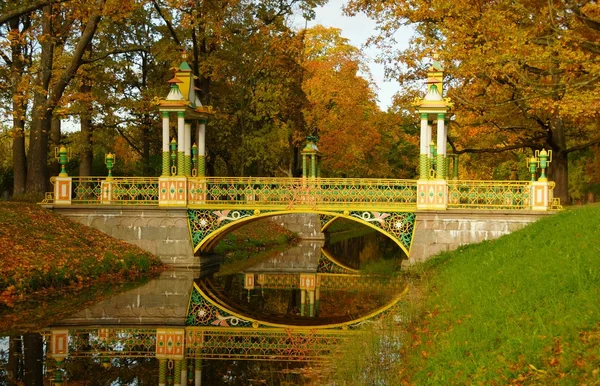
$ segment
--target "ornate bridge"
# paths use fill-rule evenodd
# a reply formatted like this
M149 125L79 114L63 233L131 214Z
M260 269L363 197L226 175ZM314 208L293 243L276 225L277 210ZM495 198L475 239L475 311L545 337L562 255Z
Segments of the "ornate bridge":
M111 153L106 155L108 178L70 177L66 174L67 150L61 147L59 160L63 168L59 176L52 179L54 189L44 202L58 208L79 205L130 207L134 206L185 209L193 252L209 250L226 233L245 223L264 217L292 213L318 213L324 230L334 219L342 217L360 222L390 237L410 256L416 225L416 213L461 210L472 213L479 211L531 211L544 212L560 206L552 197L553 182L549 182L545 174L552 156L543 150L527 160L532 181L458 181L458 157L447 154L447 125L452 114L452 102L443 96L443 68L436 60L429 70L425 97L414 102L420 115L420 132L419 180L371 179L337 179L321 177L321 154L317 147L317 137L309 137L301 155L303 176L299 178L272 178L252 177L226 178L205 176L205 124L212 111L211 106L202 106L194 91L194 76L189 65L184 60L170 82L171 88L166 98L157 101L163 119L162 152L162 175L158 177L126 178L111 177L115 159ZM466 243L490 238L481 234L467 240L448 243L447 249ZM171 114L177 115L177 139L171 139ZM433 141L434 125L437 129L437 149ZM535 178L538 167L541 171L537 182ZM448 167L452 160L452 177ZM455 223L447 229L457 230ZM198 141L192 146L192 138Z
M539 182L517 181L405 180L385 179L276 178L168 177L144 178L98 177L56 177L51 180L55 185L54 192L46 198L45 203L56 207L73 206L99 207L110 205L133 207L186 208L188 221L194 252L210 250L225 234L244 224L265 217L294 213L319 213L321 230L325 230L335 218L347 218L373 228L391 238L409 255L415 228L416 210L439 210L466 209L474 211L483 210L549 210L552 203L547 199L554 183L543 183L544 194L536 194Z

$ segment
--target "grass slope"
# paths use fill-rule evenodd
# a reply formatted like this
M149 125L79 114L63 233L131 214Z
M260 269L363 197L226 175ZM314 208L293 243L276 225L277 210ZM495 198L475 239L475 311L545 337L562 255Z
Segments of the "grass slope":
M52 213L34 204L11 202L0 202L0 287L0 312L16 303L30 300L32 294L42 291L44 295L49 295L53 291L66 288L79 289L100 280L109 281L129 280L143 275L161 270L161 263L157 258L137 247L119 240L114 239L99 231L84 226Z
M423 317L413 325L404 352L405 360L402 379L405 383L446 385L481 384L489 385L522 384L600 384L600 242L600 206L596 205L564 211L497 240L469 246L441 255L423 267L425 290Z

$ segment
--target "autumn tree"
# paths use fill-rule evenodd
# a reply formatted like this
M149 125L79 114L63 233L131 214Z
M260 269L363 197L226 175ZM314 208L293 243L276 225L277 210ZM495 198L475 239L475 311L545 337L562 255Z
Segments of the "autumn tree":
M304 63L305 71L303 89L307 95L308 103L304 110L304 116L308 126L308 131L319 136L319 148L323 155L323 164L322 169L325 175L353 177L412 177L412 173L402 173L397 162L400 158L394 160L392 154L406 138L401 138L398 117L394 112L382 113L378 107L373 87L370 81L365 59L357 48L351 45L347 39L341 36L341 29L318 26L305 30L305 56Z
M449 74L448 94L455 102L455 119L450 126L450 143L456 153L501 153L517 149L551 149L554 154L549 176L556 181L555 195L568 202L568 155L600 142L598 124L600 99L598 92L600 71L599 58L600 8L596 2L567 0L483 1L470 2L410 0L393 0L384 2L369 0L351 0L348 7L349 12L364 12L378 22L380 35L372 40L381 46L390 74L408 86L425 76L426 58L438 52ZM403 25L413 26L415 33L408 48L400 51L393 49L395 33ZM468 135L475 128L478 136Z

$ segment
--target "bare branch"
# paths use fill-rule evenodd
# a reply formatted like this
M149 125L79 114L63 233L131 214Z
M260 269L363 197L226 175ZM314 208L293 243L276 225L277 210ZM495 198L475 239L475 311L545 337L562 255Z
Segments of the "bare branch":
M145 52L150 53L149 49L145 47L138 46L132 47L120 49L116 49L103 53L100 55L93 58L85 59L82 60L82 64L89 64L98 61L102 60L112 55L124 53L137 52Z
M11 19L40 9L47 5L61 3L66 2L71 0L42 0L37 2L17 8L9 10L5 9L0 9L0 25L1 25L7 22ZM5 6L9 9L10 4Z
M152 0L153 6L165 23L171 35L177 46L181 46L181 42L171 22L166 17L163 13L161 8L156 0Z

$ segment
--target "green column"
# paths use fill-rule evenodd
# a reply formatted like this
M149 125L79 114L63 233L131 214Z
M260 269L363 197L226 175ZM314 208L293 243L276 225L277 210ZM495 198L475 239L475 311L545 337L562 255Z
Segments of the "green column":
M317 155L313 154L311 156L311 178L315 178L316 176L316 156Z
M166 386L167 376L167 359L159 359L159 386Z
M317 178L320 178L321 176L321 160L320 156L317 160Z
M446 169L447 171L446 164L446 159L443 154L439 153L437 155L437 162L436 160L437 166L437 178L440 179L445 179L446 177Z
M174 367L174 385L177 386L181 386L181 379L182 361L180 360L175 360Z
M202 359L200 358L196 358L195 361L195 383L196 385L200 385L201 384L202 372Z
M429 158L427 154L420 154L419 166L420 172L420 176L419 178L423 180L429 178L429 174L430 166Z
M205 157L204 155L200 155L199 157L198 155L198 163L197 170L198 176L205 176L206 173L205 168Z
M304 155L302 155L302 170L303 178L306 178L307 176L307 171L306 166L307 168L306 156Z

